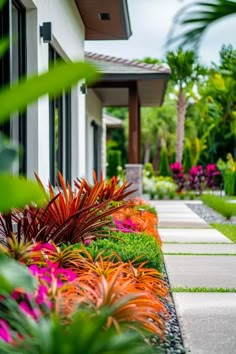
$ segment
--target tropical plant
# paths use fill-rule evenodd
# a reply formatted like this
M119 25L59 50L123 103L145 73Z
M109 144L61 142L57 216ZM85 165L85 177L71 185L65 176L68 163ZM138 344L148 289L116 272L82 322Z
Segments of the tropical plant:
M235 1L229 0L213 0L209 2L195 1L182 7L176 15L173 21L173 25L171 30L167 41L167 45L178 42L178 46L187 46L196 49L199 45L202 38L209 26L210 26L219 20L225 17L236 13L236 5ZM178 35L176 33L177 26L182 26L180 27L186 29L186 31Z
M184 172L187 173L191 169L192 165L192 161L191 152L189 144L187 144L184 149L183 164L184 168Z
M167 151L165 148L162 148L161 153L160 163L159 170L158 174L165 177L170 176L170 170L168 158Z
M117 200L121 200L126 196L133 192L125 189L130 186L126 181L121 187L117 188L117 179L114 177L111 182L100 181L96 180L94 185L91 187L85 179L76 182L76 193L73 192L71 186L65 182L60 172L58 175L61 188L55 190L49 182L49 196L47 196L47 192L37 175L38 182L44 191L44 198L47 198L47 204L41 208L31 207L27 207L23 210L14 210L6 215L0 215L0 222L2 226L0 233L4 238L10 237L15 229L18 241L23 240L26 242L41 242L46 243L52 240L55 244L83 242L87 239L93 238L105 232L103 226L111 222L109 216L123 207L122 202L114 204L110 203Z
M190 190L194 190L198 192L199 193L201 193L203 186L203 184L205 180L205 176L203 168L200 164L199 166L192 166L192 167L188 172L188 179L187 188Z
M107 155L107 164L108 162L107 170L107 174L108 178L110 178L114 176L117 176L118 171L117 170L118 166L120 166L122 165L121 156L121 151L117 150L110 150Z
M174 180L177 186L177 192L181 192L184 189L185 185L185 177L183 171L183 167L181 163L177 162L170 164L170 168L172 173L173 180Z
M195 53L192 51L184 51L180 47L176 53L171 51L167 53L166 58L167 62L171 69L171 79L173 84L177 86L177 115L178 123L177 121L176 152L176 161L181 163L182 161L183 150L184 134L184 127L186 111L187 105L188 105L187 88L192 88L195 82L196 82L200 79L201 75L205 74L205 70L197 63L197 59Z
M109 319L113 309L104 308L98 313L92 313L84 309L79 311L74 315L70 324L66 326L55 315L52 319L40 318L37 322L24 313L18 313L13 301L11 301L8 312L11 317L8 321L13 322L15 327L19 332L20 336L16 336L14 331L11 330L7 322L1 320L0 327L2 336L0 336L0 347L1 353L39 354L57 353L62 354L66 353L71 354L83 353L90 354L132 354L153 353L152 348L144 342L140 334L131 330L122 331L119 333L112 328L108 328L105 332L104 327Z

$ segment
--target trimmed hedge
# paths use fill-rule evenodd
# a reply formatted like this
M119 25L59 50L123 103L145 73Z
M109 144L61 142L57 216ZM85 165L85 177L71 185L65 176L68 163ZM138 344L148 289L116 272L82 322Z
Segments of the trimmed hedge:
M117 237L115 238L98 238L92 242L90 246L85 246L94 257L104 250L103 256L112 256L112 260L117 261L116 253L124 262L132 261L138 257L140 257L134 264L139 264L145 261L147 267L156 269L162 273L163 267L163 257L161 249L157 242L155 238L149 235L142 234L115 232L112 236ZM74 245L74 249L75 248L81 249L81 243L79 243ZM122 239L123 241L116 239L116 238Z

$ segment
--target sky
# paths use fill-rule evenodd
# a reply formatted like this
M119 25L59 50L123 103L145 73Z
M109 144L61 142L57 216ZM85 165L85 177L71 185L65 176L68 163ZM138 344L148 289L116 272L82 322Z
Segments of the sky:
M141 59L145 57L151 57L161 59L165 58L165 50L164 46L170 29L173 22L173 18L177 11L186 4L196 1L194 0L128 0L128 4L132 31L133 34L129 40L115 41L86 41L85 50L97 53L128 59ZM202 64L208 65L212 62L218 63L219 59L219 51L223 44L231 44L236 48L236 15L232 15L216 23L209 28L203 38L198 55L199 59Z

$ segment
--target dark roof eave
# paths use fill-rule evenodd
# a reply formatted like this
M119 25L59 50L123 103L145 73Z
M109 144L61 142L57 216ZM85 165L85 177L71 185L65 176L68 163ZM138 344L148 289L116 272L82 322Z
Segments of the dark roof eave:
M123 16L122 16L124 28L125 34L125 38L123 39L129 39L132 34L130 19L128 7L127 0L121 0L121 11Z
M120 82L125 81L123 82L132 81L150 80L167 79L165 80L169 79L170 73L166 72L162 72L164 73L131 73L133 74L128 73L124 73L108 74L107 73L103 74L102 75L100 82Z

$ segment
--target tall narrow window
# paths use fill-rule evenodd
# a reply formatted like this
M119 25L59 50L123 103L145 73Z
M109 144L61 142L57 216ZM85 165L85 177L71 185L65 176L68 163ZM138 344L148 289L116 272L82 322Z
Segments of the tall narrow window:
M50 180L52 184L56 183L57 170L61 172L66 180L66 181L71 182L71 92L67 92L58 97L50 99L49 116L49 124L50 146ZM52 66L60 57L53 47L49 45L49 61Z
M23 5L18 0L10 0L5 3L0 15L0 37L2 38L7 36L12 40L9 49L1 59L0 64L1 75L0 76L0 85L1 87L10 83L19 81L20 78L26 75L26 11ZM22 147L21 151L22 151L21 155L14 169L14 173L26 174L27 165L26 167L27 135L27 129L26 112L22 113L17 113L12 116L10 122L3 125L1 128L5 135L9 136L11 140Z
M91 124L93 128L93 168L97 175L99 175L101 171L101 127L94 121L93 120Z

